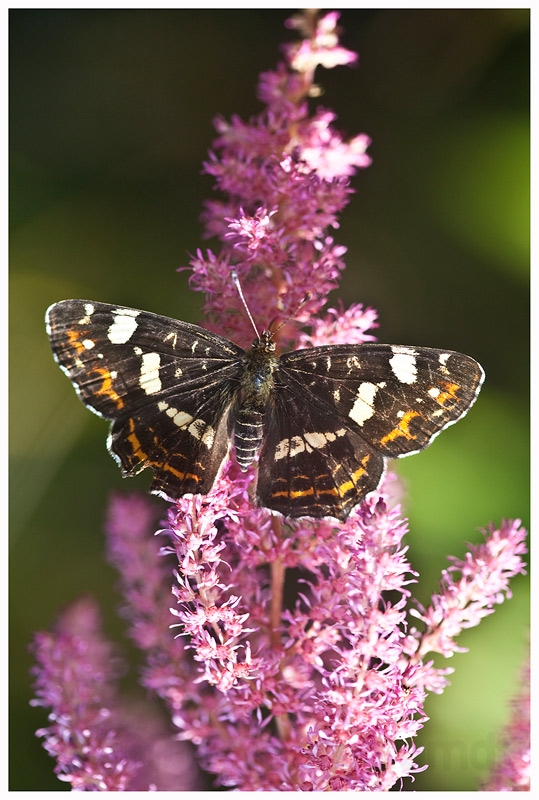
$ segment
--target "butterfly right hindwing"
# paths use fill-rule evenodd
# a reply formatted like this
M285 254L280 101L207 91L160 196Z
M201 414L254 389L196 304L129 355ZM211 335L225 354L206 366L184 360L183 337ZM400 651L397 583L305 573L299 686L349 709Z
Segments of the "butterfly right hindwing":
M360 499L379 485L385 473L386 461L379 452L363 439L353 423L338 414L329 414L305 388L288 377L283 389L276 392L267 414L264 441L260 452L257 494L260 503L287 516L331 516L344 520Z

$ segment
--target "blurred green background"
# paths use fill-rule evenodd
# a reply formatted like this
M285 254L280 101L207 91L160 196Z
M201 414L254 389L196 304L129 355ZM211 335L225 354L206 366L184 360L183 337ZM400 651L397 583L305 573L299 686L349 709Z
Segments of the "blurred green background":
M69 10L18 9L10 12L10 138L11 548L10 552L11 790L64 790L33 732L46 722L42 710L30 709L29 642L33 631L50 626L59 608L81 593L93 593L103 606L105 631L123 642L114 572L104 563L102 521L108 492L147 487L148 473L125 483L105 448L106 424L85 410L51 357L42 318L49 303L76 296L130 305L197 322L201 298L187 290L187 274L176 271L203 242L198 217L213 185L200 166L214 137L212 119L218 114L248 117L261 111L254 91L258 73L275 67L280 43L293 37L283 26L287 9ZM343 11L344 45L360 53L359 69L340 68L316 74L326 93L319 102L337 111L339 127L349 136L363 131L371 136L373 165L354 180L355 193L335 237L348 247L347 267L338 296L378 308L380 341L452 348L476 356L488 376L477 405L461 423L445 432L427 452L394 465L408 486L409 542L412 566L422 574L416 594L427 603L449 554L463 556L467 542L482 542L479 528L508 516L529 522L528 411L529 349L529 12L525 9L387 10ZM512 583L514 597L459 641L471 650L445 663L456 670L449 689L426 706L431 719L420 738L430 768L405 789L477 790L497 749L496 739L520 683L519 668L526 655L529 619L529 581L523 576Z

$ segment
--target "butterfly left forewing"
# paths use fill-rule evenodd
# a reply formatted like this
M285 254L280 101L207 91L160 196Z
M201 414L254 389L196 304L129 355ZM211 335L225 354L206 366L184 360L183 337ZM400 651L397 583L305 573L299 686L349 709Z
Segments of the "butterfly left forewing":
M112 420L120 413L179 390L201 390L213 383L220 383L241 371L242 349L225 339L197 326L145 311L93 301L67 300L51 305L46 314L47 330L55 359L70 379L83 402L95 413Z
M154 473L153 491L175 499L188 492L208 493L229 447L228 414L242 367L243 349L199 327L143 311L91 301L69 300L54 304L47 312L47 329L55 358L70 379L83 402L96 413L112 421L108 442L109 450L120 466L124 475L132 475L149 465Z

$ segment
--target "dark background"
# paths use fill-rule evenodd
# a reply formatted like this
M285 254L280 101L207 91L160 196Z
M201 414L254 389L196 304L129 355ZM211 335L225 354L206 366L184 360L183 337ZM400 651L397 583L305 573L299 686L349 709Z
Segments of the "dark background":
M93 593L102 605L106 632L131 653L117 616L116 576L103 560L103 514L109 490L147 487L149 474L125 483L105 449L106 425L84 409L51 357L42 320L46 307L61 298L80 297L141 307L196 323L202 298L188 291L186 273L176 271L203 242L198 217L213 183L200 169L214 135L212 120L217 114L248 117L262 110L254 91L259 72L275 68L279 44L294 37L283 25L289 10L19 10L10 12L10 137L11 549L10 554L11 790L64 790L33 732L46 722L43 710L31 709L28 644L34 631L50 626L59 608L81 593ZM462 557L467 542L481 542L480 528L509 516L529 522L528 419L529 341L529 12L525 9L385 10L343 11L344 45L360 53L360 67L317 72L325 93L319 102L337 111L339 126L349 137L363 131L371 136L373 165L354 179L355 192L335 238L348 247L347 268L338 297L376 307L380 313L379 341L444 347L469 353L482 362L488 378L478 402L468 417L442 435L429 451L395 465L408 486L409 542L412 565L422 575L415 594L427 603L449 554ZM427 703L428 722L420 739L429 768L405 789L477 790L498 750L496 736L508 717L509 699L520 686L519 669L526 655L529 612L528 578L513 581L513 598L458 641L471 651L452 657L452 687Z

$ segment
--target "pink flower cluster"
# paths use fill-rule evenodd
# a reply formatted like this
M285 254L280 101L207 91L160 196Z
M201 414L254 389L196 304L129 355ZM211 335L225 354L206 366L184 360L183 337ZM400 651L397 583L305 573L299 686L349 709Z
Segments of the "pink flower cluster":
M192 262L191 287L206 294L204 310L207 321L239 343L250 344L252 332L240 307L237 292L230 279L230 270L234 266L242 282L254 317L263 328L273 321L293 316L296 323L310 322L326 303L328 293L336 287L344 264L345 247L336 243L331 233L338 228L338 215L348 202L351 193L350 178L359 168L367 167L372 161L366 152L370 139L363 133L346 142L334 127L335 113L322 108L310 113L308 99L315 93L314 70L317 64L328 66L354 62L357 56L338 45L337 13L333 12L320 19L306 12L291 23L309 35L302 42L285 47L286 60L275 71L261 75L258 95L268 106L263 113L247 122L235 117L229 122L219 118L216 123L218 135L204 169L214 177L216 189L224 198L207 202L204 217L208 236L216 236L221 242L220 253L198 251ZM288 341L295 345L297 335L292 332ZM306 295L308 300L299 308ZM359 304L355 311L361 315Z
M428 609L419 607L409 589L417 578L407 559L403 538L408 529L397 500L400 489L393 474L342 523L326 519L289 521L252 504L255 467L243 473L231 459L208 496L187 496L172 505L155 538L156 511L148 499L123 495L112 500L107 521L109 560L118 568L131 637L145 657L141 683L165 702L178 737L196 745L199 761L220 786L259 791L367 791L392 789L424 768L414 739L426 720L424 702L428 692L443 691L448 670L433 667L429 652L448 656L459 649L454 639L463 628L474 625L509 594L509 579L522 571L525 533L517 520L488 530L484 545L472 547L463 562L453 561ZM207 204L204 216L208 235L219 238L220 251L198 251L191 261L191 287L204 293L206 322L243 345L254 336L230 274L237 271L254 318L264 327L285 321L276 338L291 347L371 340L377 312L357 304L323 311L329 291L337 286L346 249L333 239L340 213L351 195L350 176L370 163L365 134L346 142L334 127L335 115L326 109L309 110L309 98L316 97L315 68L355 63L356 55L340 46L335 11L321 17L307 10L289 22L304 38L284 48L284 61L260 79L259 95L268 107L253 120L217 121L218 138L205 166L222 198ZM112 689L116 672L94 623L84 624L86 611L80 606L72 612L81 623L77 640L64 616L54 634L40 634L35 643L38 704L51 707L50 728L40 732L59 763L58 771L76 788L133 788L141 764L131 756L116 712L101 716L99 710L120 707ZM190 788L188 771L174 788ZM147 786L165 788L160 775ZM309 331L300 333L296 325L309 323Z
M531 787L530 708L530 666L528 662L522 672L522 682L520 691L512 703L510 721L502 733L500 745L501 754L493 769L488 781L482 788L485 791L530 791Z
M126 670L114 647L101 635L99 613L93 600L83 598L75 603L59 617L54 632L37 633L32 648L35 658L35 697L31 705L49 708L49 727L38 730L36 735L43 737L45 750L56 760L55 772L60 780L69 783L74 791L146 791L158 789L196 788L196 772L185 746L175 741L154 709L145 700L137 704L120 702L117 696L117 683Z
M443 691L449 669L435 668L427 656L437 651L449 656L460 649L452 640L462 629L476 623L509 593L509 578L523 571L525 530L515 521L487 531L485 544L471 548L464 560L451 565L461 576L453 581L446 572L430 607L420 610L409 589L417 577L410 568L402 540L408 529L397 505L390 505L391 484L357 508L345 523L298 521L292 529L249 501L250 478L231 463L209 497L185 498L169 510L167 524L153 537L156 508L145 497L117 495L112 500L106 525L110 560L119 569L130 636L145 655L141 684L164 700L180 737L196 745L200 763L222 785L248 790L386 791L426 767L416 763L422 751L413 741L426 720L423 708L427 693ZM36 640L38 704L52 707L51 727L39 732L47 738L47 750L59 758L58 772L80 788L134 788L130 771L147 770L146 755L136 762L126 756L125 729L119 726L118 701L109 687L119 672L112 652L87 622L88 610L83 603L62 619L55 634L40 634ZM185 767L174 788L184 788L193 773ZM409 626L415 616L425 621L422 631ZM81 675L87 676L90 701L87 697ZM104 750L110 775L101 765ZM163 789L157 776L152 785Z
M525 571L521 556L527 552L522 536L520 521L503 521L499 531L489 526L484 544L471 546L463 561L450 557L452 565L442 573L441 593L433 596L428 610L419 610L414 614L424 625L424 630L420 638L414 628L410 635L415 641L411 651L422 657L429 652L437 652L447 657L456 652L465 652L465 648L460 648L454 640L464 629L478 625L483 617L493 613L495 604L501 603L507 597L511 596L507 578Z

